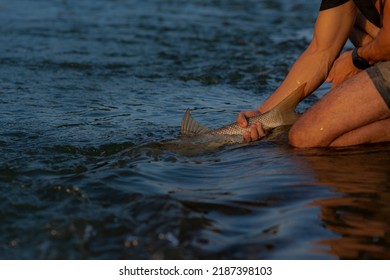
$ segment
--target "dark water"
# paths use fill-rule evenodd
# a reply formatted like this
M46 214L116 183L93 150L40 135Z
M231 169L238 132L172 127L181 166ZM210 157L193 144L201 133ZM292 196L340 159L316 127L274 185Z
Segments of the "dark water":
M292 62L309 42L319 1L197 0L2 0L0 6L0 256L4 259L211 259L390 259L390 145L379 145L338 149L319 149L299 150L289 147L284 133L259 143L212 148L193 147L189 150L167 145L159 141L177 137L181 118L186 108L194 109L193 114L206 125L215 127L234 121L238 110L253 108L266 98L283 78ZM328 90L324 87L300 105L302 111L312 104Z

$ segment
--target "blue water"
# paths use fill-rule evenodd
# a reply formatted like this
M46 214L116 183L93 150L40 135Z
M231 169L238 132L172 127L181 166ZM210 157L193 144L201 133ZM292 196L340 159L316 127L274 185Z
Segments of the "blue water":
M167 145L166 140L178 138L181 118L187 108L204 124L214 128L234 121L238 111L253 108L263 101L283 79L292 63L309 42L320 1L185 0L2 0L0 8L0 258L5 259L390 259L390 146L385 144L337 149L293 149L288 143L284 129L259 142L219 147L183 147ZM303 112L325 94L330 86L326 85L298 106Z

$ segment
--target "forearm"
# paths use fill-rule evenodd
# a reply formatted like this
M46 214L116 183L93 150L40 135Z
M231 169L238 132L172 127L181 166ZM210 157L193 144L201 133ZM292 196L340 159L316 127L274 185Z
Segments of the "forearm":
M383 27L379 32L376 38L373 39L369 44L359 48L358 51L358 55L362 57L368 61L371 65L381 61L390 61L390 30L386 30L390 28Z
M271 109L290 93L300 85L306 83L304 93L304 97L306 97L319 87L326 79L333 63L344 45L352 29L355 20L356 12L356 7L352 0L338 7L320 12L315 25L313 39L306 51L301 55L291 69L281 86L257 109L263 113Z
M390 59L390 1L385 1L383 9L383 18L382 23L383 25L377 34L372 41L368 44L358 49L358 55L362 57L367 60L371 64L373 64L382 61L389 61Z
M313 50L309 47L298 59L294 64L282 84L278 88L263 104L258 107L258 110L263 113L271 109L276 105L300 85L306 83L303 99L309 95L319 87L325 80L336 55L331 56L329 51Z

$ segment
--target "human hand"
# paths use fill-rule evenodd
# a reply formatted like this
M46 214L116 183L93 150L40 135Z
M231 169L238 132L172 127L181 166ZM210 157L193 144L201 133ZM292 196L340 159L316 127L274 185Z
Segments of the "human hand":
M243 139L244 143L248 143L251 142L256 141L262 138L266 135L260 122L254 124L252 124L250 128L251 129L243 133Z
M256 141L261 138L265 136L265 133L262 126L260 122L254 124L252 124L249 130L244 133L243 136L244 143L248 143L254 141ZM256 110L249 110L247 111L243 111L239 113L237 118L237 122L240 126L244 128L248 127L248 118L260 115L261 113L260 111Z
M248 118L253 117L260 115L261 115L261 112L258 110L245 110L247 111L243 111L239 112L238 116L237 117L237 122L241 127L246 128L248 125Z
M352 51L348 51L348 52L343 53L339 58L335 60L326 80L326 82L331 82L332 84L332 88L336 87L338 85L346 80L350 77L360 72L361 70L357 68L353 65L352 58Z

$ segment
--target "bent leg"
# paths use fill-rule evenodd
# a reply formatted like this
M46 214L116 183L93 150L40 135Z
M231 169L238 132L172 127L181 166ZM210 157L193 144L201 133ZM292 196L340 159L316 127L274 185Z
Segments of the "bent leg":
M389 125L390 111L388 106L385 102L366 72L364 71L352 77L331 91L300 117L290 130L289 138L292 145L298 147L319 147L355 145L372 142L390 141L389 131L390 127ZM388 130L385 134L382 130Z
M372 143L385 142L390 141L390 118L382 120L367 125L356 129L346 133L333 141L330 145L331 147L348 146L356 145L364 143Z

